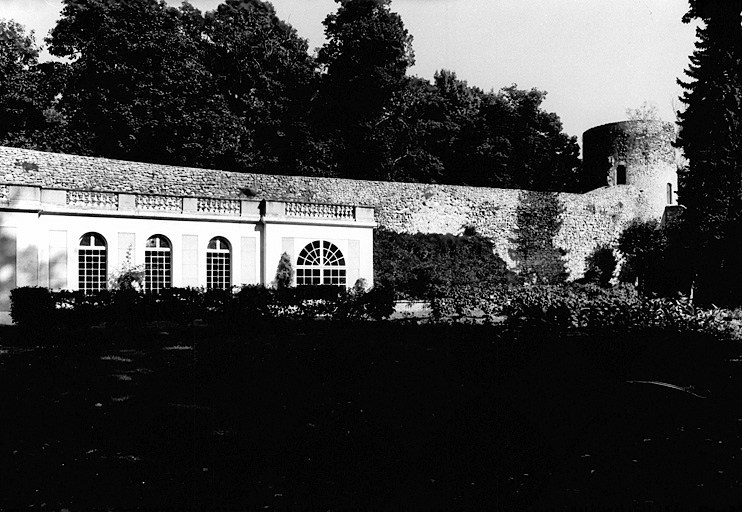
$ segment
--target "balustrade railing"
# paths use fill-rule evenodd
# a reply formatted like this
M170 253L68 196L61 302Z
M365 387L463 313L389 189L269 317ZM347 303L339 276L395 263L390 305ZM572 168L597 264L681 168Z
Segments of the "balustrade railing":
M50 191L45 197L42 193L42 202L54 205L65 205L70 208L109 210L135 210L169 212L175 212L185 214L217 215L243 217L258 213L257 201L248 201L236 199L200 197L186 197L151 194L139 194L77 190L47 189ZM349 205L270 201L273 205L270 216L274 215L298 218L313 218L335 220L358 221L356 207ZM17 194L12 187L32 189L40 187L30 187L0 184L0 200L6 201ZM21 192L31 200L34 195L27 192ZM38 202L38 191L35 196ZM250 206L244 203L255 203Z
M241 211L241 204L239 200L204 198L198 198L197 205L197 210L199 213L222 214L239 215Z
M118 209L118 194L106 192L82 191L67 191L66 198L66 204L69 206L79 207L89 209L103 209L114 210Z
M182 211L182 200L180 197L153 195L137 195L135 202L137 209L161 211Z
M285 215L292 217L300 217L317 218L346 220L355 218L355 207L346 205L318 204L310 203L289 202L285 204Z

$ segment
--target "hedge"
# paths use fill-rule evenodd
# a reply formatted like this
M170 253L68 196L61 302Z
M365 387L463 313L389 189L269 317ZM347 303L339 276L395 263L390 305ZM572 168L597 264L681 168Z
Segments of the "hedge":
M506 318L510 324L542 325L563 330L627 330L657 328L685 331L710 332L715 334L732 335L733 327L723 319L728 314L723 310L697 308L686 298L643 298L630 284L607 289L596 285L571 284L566 285L470 287L466 289L451 290L446 296L434 298L431 303L433 318L437 321L464 319L477 317L482 322L496 322Z
M260 286L247 286L228 290L208 290L200 288L169 288L157 293L145 293L134 290L104 290L87 295L80 291L56 291L35 287L22 287L11 290L11 318L15 324L31 330L40 325L65 329L82 328L103 324L112 325L141 326L154 322L170 322L185 326L199 319L211 325L239 328L255 320L273 318L313 318L319 316L345 320L380 319L389 317L394 311L393 294L380 286L367 291L334 286L305 286L293 288L273 289Z
M199 318L214 327L235 330L247 329L256 322L275 318L308 319L321 317L336 320L382 320L394 313L394 294L391 289L377 286L368 291L338 287L305 287L274 289L256 285L228 290L207 290L195 288L171 288L156 294L131 290L103 291L90 295L77 291L51 291L44 288L24 287L11 290L11 317L16 324L32 331L53 328L84 328L102 324L135 327L161 321L187 326ZM698 309L686 299L644 298L629 285L607 289L594 285L562 285L510 286L461 286L448 289L446 294L431 299L432 322L451 322L474 318L483 323L494 323L506 318L509 325L530 325L562 330L630 330L652 328L732 334L733 327L723 317L728 314L723 310Z
M491 286L516 281L516 276L508 270L506 263L495 253L492 241L478 234L470 228L461 235L425 233L408 234L396 232L379 227L374 233L374 283L394 289L397 299L428 299L439 294L440 289L453 289L477 285Z

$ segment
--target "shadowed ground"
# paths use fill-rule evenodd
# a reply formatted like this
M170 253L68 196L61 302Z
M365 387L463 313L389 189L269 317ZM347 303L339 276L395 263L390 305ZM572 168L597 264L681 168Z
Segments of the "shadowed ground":
M121 332L92 331L74 345L60 337L58 348L19 349L26 340L15 329L0 330L0 408L3 420L0 454L3 488L0 509L26 508L195 509L391 509L555 509L591 507L658 509L669 507L692 510L702 505L734 509L742 506L742 401L738 399L742 369L737 345L701 337L664 334L562 336L534 328L513 331L501 326L432 326L397 323L344 324L295 322L256 326L254 333L238 338L219 337L206 330ZM694 392L638 381L666 382Z

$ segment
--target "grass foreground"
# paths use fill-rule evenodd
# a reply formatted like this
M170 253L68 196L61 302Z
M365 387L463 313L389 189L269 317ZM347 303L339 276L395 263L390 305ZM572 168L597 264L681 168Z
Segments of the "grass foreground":
M206 328L93 329L33 346L16 327L0 328L0 408L3 420L0 454L4 492L0 493L0 509L82 510L177 509L202 510L308 509L469 509L536 510L604 507L649 510L742 509L742 364L738 343L702 335L649 331L638 334L562 334L536 326L420 325L409 322L344 323L325 321L264 322L242 336L220 335Z

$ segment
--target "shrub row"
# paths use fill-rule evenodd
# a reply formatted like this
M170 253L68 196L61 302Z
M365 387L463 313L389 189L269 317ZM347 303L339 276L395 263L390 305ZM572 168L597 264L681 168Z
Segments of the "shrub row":
M687 298L643 298L630 284L607 289L594 285L573 284L518 287L499 286L493 287L472 287L465 289L450 290L445 295L434 298L431 302L433 318L439 321L449 318L465 318L478 317L487 322L493 322L504 317L511 323L538 323L559 329L586 330L613 329L624 330L655 328L723 334L730 332L729 322L724 321L724 311L696 308Z
M238 328L256 320L271 318L302 318L327 317L340 320L381 319L390 316L394 309L393 295L379 286L367 291L333 286L304 286L295 288L275 289L258 286L248 286L229 290L208 290L197 288L170 288L157 293L144 293L133 290L105 290L87 295L80 291L55 291L38 287L20 287L11 291L11 317L14 323L25 328L40 329L49 326L64 328L81 328L104 324L121 324L131 326L140 326L154 322L170 322L185 326L199 319L213 326L229 326Z
M90 295L75 291L51 291L45 288L27 287L17 288L11 291L11 317L16 324L32 330L43 330L51 327L72 329L104 324L111 325L142 326L153 322L164 321L186 326L199 319L212 326L237 330L248 327L256 321L274 318L305 319L321 317L337 320L385 319L394 312L394 293L388 288L376 287L367 292L336 287L303 287L280 289L249 286L230 290L206 290L194 288L171 288L156 294L138 292L133 290L105 291ZM626 330L655 328L728 334L732 330L723 310L706 310L695 307L686 299L644 298L630 285L607 289L594 285L571 285L503 286L461 286L449 289L431 300L432 321L439 322L478 317L481 321L494 323L503 319L513 325L538 325L561 330Z

